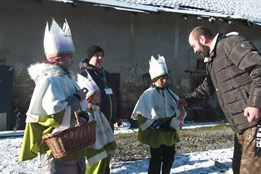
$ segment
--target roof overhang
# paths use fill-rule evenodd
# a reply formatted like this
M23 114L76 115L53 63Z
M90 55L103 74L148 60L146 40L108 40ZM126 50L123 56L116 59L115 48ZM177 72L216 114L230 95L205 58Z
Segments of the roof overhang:
M157 13L164 12L181 14L185 16L188 15L198 16L200 18L207 18L211 22L216 19L220 19L220 20L224 19L227 21L239 20L240 21L246 21L247 25L251 26L252 24L261 25L261 21L256 21L248 19L238 15L232 14L224 14L216 12L214 12L202 9L197 9L196 7L190 6L183 8L157 6L151 5L140 4L134 3L130 3L125 1L109 0L49 0L52 1L68 3L75 5L79 2L84 2L92 4L95 6L111 8L118 10L122 10L127 11L142 13Z

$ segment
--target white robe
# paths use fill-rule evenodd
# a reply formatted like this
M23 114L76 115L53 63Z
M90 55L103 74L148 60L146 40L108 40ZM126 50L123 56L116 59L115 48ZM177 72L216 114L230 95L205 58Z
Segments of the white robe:
M102 112L101 112L99 107L98 106L90 105L91 109L87 110L87 111L89 115L89 121L95 120L96 122L96 140L94 144L88 147L89 150L93 149L96 150L102 149L105 145L115 142L116 142L116 139L113 132L107 119ZM86 163L87 165L91 165L105 158L110 154L117 154L119 150L117 148L115 149L104 149L100 152L92 156L88 156L86 159Z
M163 94L158 91L155 87L151 87L146 90L143 93L140 97L136 104L131 116L132 119L136 120L138 115L139 114L148 119L144 124L140 125L140 128L143 130L147 129L156 119L164 118L169 117L169 118L176 114L176 115L177 116L172 118L170 126L178 130L180 129L183 121L182 122L177 119L177 118L180 114L180 110L179 110L176 105L176 101L180 98L170 90L169 91L166 89L162 90Z
M65 74L65 72L60 66L51 64L43 63L36 63L38 64L31 65L28 69L29 74L36 84L31 100L29 108L27 112L27 117L26 122L32 122L30 123L38 122L39 116L50 115L61 112L61 111L65 110L63 119L62 124L59 128L55 129L54 132L61 130L66 129L70 127L71 113L71 107L66 100L70 96L74 94L78 90L80 90L80 88L77 84L73 78L72 74ZM82 109L85 110L87 109L87 102L83 100L80 104Z

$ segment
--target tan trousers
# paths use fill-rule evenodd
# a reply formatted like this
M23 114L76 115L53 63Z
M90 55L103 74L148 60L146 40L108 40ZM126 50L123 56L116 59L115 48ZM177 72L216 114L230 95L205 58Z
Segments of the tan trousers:
M256 142L256 135L257 125L256 127L250 128L241 133L235 134L234 146L233 165L232 163L233 170L233 174L257 174L261 173L261 156L257 157L256 158L254 154Z
M50 156L49 156L45 153L40 155L41 164L42 168L42 174L85 174L86 167L85 163L85 159L84 156L82 156L76 160L72 160L66 161L58 160Z

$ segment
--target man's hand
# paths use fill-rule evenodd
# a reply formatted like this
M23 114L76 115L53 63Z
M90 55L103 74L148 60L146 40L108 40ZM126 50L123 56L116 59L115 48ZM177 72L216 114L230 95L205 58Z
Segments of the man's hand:
M260 118L260 110L259 108L251 107L246 107L244 110L244 116L246 116L249 122L251 122L258 121Z
M180 99L175 103L177 104L177 108L181 110L181 112L184 108L185 107L189 106L188 105L188 102L184 99Z

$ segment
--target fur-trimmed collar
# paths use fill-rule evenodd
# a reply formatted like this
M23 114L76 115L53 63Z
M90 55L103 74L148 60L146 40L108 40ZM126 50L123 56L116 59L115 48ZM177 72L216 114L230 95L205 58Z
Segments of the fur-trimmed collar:
M28 71L29 74L32 80L34 80L36 83L38 79L44 76L60 76L66 74L66 72L59 66L55 64L43 63L37 63L29 66ZM69 74L71 77L72 78L73 78L73 74L70 70Z

